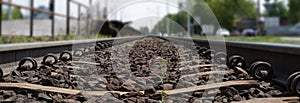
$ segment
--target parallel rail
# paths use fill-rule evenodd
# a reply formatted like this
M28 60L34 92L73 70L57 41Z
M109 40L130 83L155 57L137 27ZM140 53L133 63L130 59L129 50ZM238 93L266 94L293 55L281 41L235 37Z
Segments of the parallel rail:
M32 43L18 44L14 44L0 45L0 55L1 59L0 60L0 64L2 64L19 61L21 59L25 57L32 57L34 58L41 57L49 53L59 53L65 51L70 51L77 48L81 48L89 46L96 43L98 41L110 41L125 40L117 43L121 43L138 38L139 37L133 37L131 38L114 38L100 39L80 40L61 41L49 42Z
M279 82L285 83L288 76L295 72L300 70L300 63L298 63L300 60L300 46L298 45L283 44L265 43L238 42L225 41L228 56L236 55L240 55L244 57L248 66L250 66L253 62L258 61L264 61L268 62L272 65L275 77ZM66 50L71 50L75 48L79 48L88 46L98 41L104 41L123 40L124 42L136 39L141 37L131 37L127 38L114 38L95 40L68 41L52 42L40 43L18 44L0 45L0 64L3 64L17 61L25 57L40 57L45 55L49 53L59 53ZM223 42L219 41L210 41L199 39L192 39L197 45L208 47L213 44L215 47L222 46ZM170 38L185 41L190 41L191 39L185 38Z
M239 55L245 58L248 67L253 63L257 61L265 61L271 64L274 72L274 74L278 80L279 81L283 82L293 73L297 71L300 71L300 62L299 64L300 58L300 45L285 44L267 43L242 42L231 41L227 41L225 42L226 46L226 51L229 57L230 56L235 55ZM224 43L220 42L222 41L210 41L199 39L193 39L193 41L199 45L209 47L209 45L213 45L214 47L223 46ZM188 39L180 39L183 40L190 40Z
M192 39L196 45L207 47L211 46L223 48L224 44L226 44L226 49L228 56L236 55L240 55L244 57L247 63L248 68L253 62L260 61L264 61L268 62L272 64L275 77L276 81L283 82L280 84L286 84L286 80L289 75L297 71L299 66L296 62L298 57L300 53L296 52L300 49L300 46L296 45L261 43L237 42L232 42L210 41L198 39ZM113 38L94 40L65 41L56 42L40 43L20 44L0 45L0 56L5 58L0 60L0 65L6 63L18 61L20 59L26 57L34 57L34 58L43 56L49 53L59 53L66 50L75 50L79 48L85 48L99 42L114 41L114 45L123 44L140 38L142 37L131 37L127 38ZM240 80L235 81L230 81L189 87L170 90L160 90L156 92L161 93L165 93L169 95L184 93L214 88L227 87L239 85L258 85L259 81L255 80ZM1 83L0 86L2 88L23 88L33 90L41 90L66 94L71 94L75 95L81 92L78 90L66 89L62 88L37 85L24 83ZM211 74L227 73L236 71L235 69L229 68L232 70L224 71L209 71L205 72L182 75L181 77L186 77ZM91 95L95 95L99 96L111 92L113 93L126 94L130 92L112 91L88 91L87 93ZM195 45L191 42L191 39L183 38L166 38L171 39L182 41L181 43L187 47L192 47ZM260 99L253 100L249 102L269 100L274 102L285 101L285 97L280 98ZM97 63L82 61L74 61L73 63L93 65L97 65ZM209 67L214 66L214 64L205 64L192 66L190 68ZM188 63L191 61L184 61L181 63ZM296 96L291 99L298 99ZM184 68L180 68L180 71L184 70ZM54 71L51 75L56 75ZM20 87L16 87L16 85L20 85ZM285 67L290 68L285 70ZM142 90L140 93L144 93ZM77 76L75 75L69 75L72 76ZM75 66L71 68L76 68Z

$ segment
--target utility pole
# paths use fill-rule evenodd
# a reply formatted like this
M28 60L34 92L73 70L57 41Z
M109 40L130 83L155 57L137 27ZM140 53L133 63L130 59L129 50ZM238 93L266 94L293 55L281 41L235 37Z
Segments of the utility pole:
M55 15L50 15L51 23L51 34L52 40L54 40L55 26ZM49 11L55 13L55 0L50 0L49 5Z
M166 26L167 34L170 35L170 26L169 22L170 22L168 17L169 13L169 4L168 6L169 0L167 0L166 7L167 5L167 10L166 8L167 12L167 20L166 18L167 22L166 20Z
M191 18L189 14L191 10L190 6L191 6L190 0L187 0L187 7L188 11L187 16L187 31L189 35L191 32L191 23L190 22Z
M257 0L257 7L256 20L256 27L259 31L261 29L260 24L260 1L262 0ZM259 33L258 34L259 36Z
M70 5L70 0L67 0L66 7L67 11L66 12L67 17L66 15L66 35L69 35L70 33L70 8L71 10Z
M34 16L33 18L34 14L34 11L32 10L30 10L30 28L29 26L30 30L30 37L33 37L33 24L34 26L33 22ZM30 0L30 7L33 8L34 8L34 0Z
M8 20L12 20L12 6L8 6L7 12ZM12 0L8 0L9 3L12 3Z
M268 17L269 15L270 9L271 7L270 0L265 0L266 2L264 5L266 9L267 13Z
M157 17L160 17L160 12L159 14L160 9L159 5L158 7L157 5ZM160 29L159 30L160 26L159 21L157 24L158 29L157 27L157 33L159 33Z
M108 5L108 0L105 0L105 6L103 10L103 16L104 20L106 20L108 15L107 13L108 13L107 7Z
M260 13L261 7L260 9L261 1L262 0L257 0L257 19L261 18L260 17Z
M0 4L0 18L1 16L0 25L0 36L2 36L2 3L1 3ZM3 1L1 0L0 1L1 2Z

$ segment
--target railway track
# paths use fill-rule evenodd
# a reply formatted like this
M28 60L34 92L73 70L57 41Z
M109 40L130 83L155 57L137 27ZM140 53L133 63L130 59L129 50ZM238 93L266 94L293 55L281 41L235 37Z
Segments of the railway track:
M13 53L28 52L14 58L20 60L4 59L0 62L6 65L0 65L1 69L0 76L0 102L33 102L37 101L42 102L98 102L103 103L105 102L148 103L167 102L165 103L180 102L198 103L205 102L254 102L299 102L299 97L298 84L300 76L296 69L287 72L294 72L294 74L289 73L278 75L277 65L275 69L272 60L256 59L261 61L248 62L249 56L244 56L246 53L232 53L231 46L227 52L210 49L207 41L176 38L146 37L137 37L133 38L123 38L87 41L81 41L72 46L73 42L66 42L57 46L53 45L49 47L32 45L30 49L19 47L12 50L6 49L1 50L2 55ZM213 41L212 44L220 44ZM38 51L42 49L50 51ZM282 79L288 77L287 81Z

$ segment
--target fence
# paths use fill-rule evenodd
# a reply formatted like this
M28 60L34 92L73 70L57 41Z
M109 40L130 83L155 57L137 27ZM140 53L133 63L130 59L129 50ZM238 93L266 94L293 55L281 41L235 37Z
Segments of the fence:
M30 6L27 6L16 4L9 2L5 2L2 0L0 0L0 17L2 17L2 9L2 5L13 6L11 7L16 7L28 10L30 11L30 20L29 29L30 29L29 33L32 38L33 34L33 19L34 12L37 12L46 14L50 15L51 23L51 33L52 37L54 37L55 31L55 16L63 17L66 18L66 35L69 35L70 33L70 19L73 19L78 20L78 25L77 23L78 28L80 26L80 22L79 22L81 14L81 8L83 7L87 9L89 8L89 6L81 3L74 0L65 0L67 1L66 6L66 15L58 13L55 12L55 0L50 0L49 7L49 11L42 10L34 8L34 0L30 0ZM70 4L72 3L77 4L78 8L78 16L76 17L70 16ZM0 37L2 34L2 18L0 20ZM89 0L89 4L91 4L92 0ZM79 30L81 29L77 29ZM81 31L77 31L79 32Z

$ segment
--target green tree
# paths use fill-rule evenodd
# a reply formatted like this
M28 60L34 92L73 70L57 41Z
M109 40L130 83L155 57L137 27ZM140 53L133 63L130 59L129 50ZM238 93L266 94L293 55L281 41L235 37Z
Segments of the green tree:
M286 7L285 7L283 3L276 0L273 4L272 3L269 11L268 16L272 16L283 17L287 17L288 15L288 11Z
M160 21L155 25L151 32L152 33L156 33L158 32L165 33L167 32L166 28L166 24L167 20L169 20L170 26L170 33L174 33L183 32L181 31L183 30L178 28L182 28L186 29L187 15L187 13L182 11L181 12L174 14L170 14L166 16Z
M149 34L150 32L149 28L145 26L146 27L140 27L139 31L140 30L143 34Z
M203 0L207 3L205 3L201 0L193 0L192 10L191 12L194 17L198 16L201 20L201 24L206 24L211 22L211 16L210 9L211 9L217 18L221 26L222 26L228 29L233 29L233 28L238 20L245 17L256 17L255 14L256 14L255 3L251 1L247 0ZM171 20L175 22L185 29L187 29L186 25L187 21L187 13L183 11L179 11L181 12L174 14L170 14L165 17L158 23L157 23L152 31L152 33L156 33L158 31L162 33L166 33L166 20ZM182 30L178 29L178 25L170 25L171 34L172 33L182 32L180 31ZM201 16L209 16L205 18L201 18ZM193 17L190 22L192 23L194 22ZM208 5L211 8L207 8Z
M206 0L207 3L214 13L218 20L221 26L226 27L224 28L232 29L236 23L237 20L246 17L255 17L256 11L255 7L255 3L251 1L247 0L210 0ZM195 12L197 12L196 10Z
M13 20L18 19L23 19L23 16L21 12L20 8L14 8L12 11L12 18Z
M288 3L289 9L289 19L290 23L294 24L299 22L300 20L300 5L299 7L300 3L300 0L289 0L289 5Z
M1 16L2 20L7 20L8 18L8 17L6 12L2 12L2 18Z

